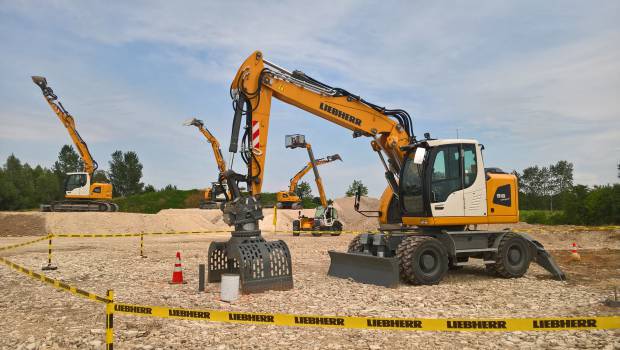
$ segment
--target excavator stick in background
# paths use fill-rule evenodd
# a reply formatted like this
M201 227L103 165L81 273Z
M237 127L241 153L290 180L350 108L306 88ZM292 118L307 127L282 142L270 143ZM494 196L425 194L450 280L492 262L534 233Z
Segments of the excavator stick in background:
M322 206L327 204L321 178L317 177L318 171L317 167L338 160L342 161L342 159L338 153L324 158L315 159L313 153L311 144L305 142L305 135L296 134L294 135L286 135L285 140L285 147L293 149L298 148L304 148L307 150L309 157L309 162L298 172L291 178L288 191L279 191L276 195L277 204L275 205L280 209L303 209L302 199L295 193L298 182L311 170L313 170L318 191L320 195Z
M211 145L214 157L219 171L218 180L219 181L222 175L227 169L226 162L225 162L220 148L220 144L216 137L206 128L203 121L195 118L191 118L182 124L188 126L195 126L205 137ZM200 209L218 209L221 202L225 201L228 195L228 189L224 182L212 182L211 187L205 189L204 196L199 205Z

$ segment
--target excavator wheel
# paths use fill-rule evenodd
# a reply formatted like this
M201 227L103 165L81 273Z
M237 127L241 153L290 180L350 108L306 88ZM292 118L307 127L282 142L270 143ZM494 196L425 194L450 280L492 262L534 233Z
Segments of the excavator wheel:
M407 282L416 285L432 285L437 284L442 280L448 269L448 255L445 248L442 243L433 237L421 236L412 236L404 239L398 247L396 253L399 261L400 273L401 278Z
M283 204L281 202L277 202L276 204L276 208L278 209L282 209L283 208Z
M342 228L343 226L341 222L337 221L335 221L332 226L330 230L335 232L330 234L332 236L340 236L341 234Z
M293 236L300 236L300 222L299 220L295 220L292 222Z
M117 212L119 211L119 207L118 204L114 203L110 203L112 207L112 212Z
M294 203L291 205L291 209L295 210L299 210L304 208L303 207L302 203Z
M492 268L488 268L495 271L497 275L506 278L518 278L523 276L528 270L532 258L528 244L525 239L514 233L507 233L502 239L499 244L497 254L495 258L496 262Z
M350 253L362 253L364 248L362 243L361 242L361 235L357 235L349 244L347 252Z

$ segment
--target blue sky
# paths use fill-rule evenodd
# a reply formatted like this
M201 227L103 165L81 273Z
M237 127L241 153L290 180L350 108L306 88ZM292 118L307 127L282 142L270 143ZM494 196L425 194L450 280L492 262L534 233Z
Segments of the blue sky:
M172 182L181 188L202 188L215 179L217 170L208 144L195 128L181 125L189 117L201 118L227 149L232 113L228 87L242 61L254 50L262 50L267 59L290 69L298 69L330 85L342 87L379 105L405 109L414 117L414 130L419 136L428 131L435 137L454 138L457 128L461 137L475 138L485 145L485 164L518 171L529 165L546 165L564 159L575 163L575 182L593 185L616 182L616 166L620 158L620 1L537 1L365 2L356 1L268 2L150 1L110 2L66 1L0 1L0 102L0 159L12 153L30 164L52 165L62 144L71 142L66 132L47 105L29 76L44 75L75 119L96 160L104 170L113 150L136 150L144 166L144 182L160 187ZM308 160L304 150L284 150L284 134L303 133L312 144L316 156L339 153L345 161L321 167L328 196L340 197L353 179L359 179L369 186L371 195L379 195L385 186L382 169L366 138L352 139L349 131L274 100L264 190L273 191L286 188L289 178Z

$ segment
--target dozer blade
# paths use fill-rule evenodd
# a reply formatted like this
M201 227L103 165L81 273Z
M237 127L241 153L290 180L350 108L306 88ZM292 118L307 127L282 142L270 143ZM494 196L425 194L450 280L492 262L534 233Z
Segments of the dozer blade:
M348 253L332 251L328 251L331 261L327 275L342 278L350 278L357 282L376 285L393 288L398 287L399 281L399 264L397 258L386 258L360 253Z

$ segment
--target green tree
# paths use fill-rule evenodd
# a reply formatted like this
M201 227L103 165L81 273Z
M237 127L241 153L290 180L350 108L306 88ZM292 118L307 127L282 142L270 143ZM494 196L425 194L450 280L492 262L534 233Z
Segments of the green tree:
M107 175L105 171L103 170L96 170L94 173L92 182L105 183L109 183L109 180Z
M154 186L150 184L149 184L145 186L143 192L146 193L152 192L156 192L156 190Z
M345 194L347 197L351 197L355 196L359 188L359 190L361 195L363 196L367 196L368 194L368 188L359 180L354 180L352 184L350 185Z
M303 199L312 197L312 191L311 187L309 183L305 181L301 181L297 186L295 190L296 195L303 200Z
M112 159L109 163L109 175L110 183L112 183L115 196L124 196L141 193L144 186L144 184L140 181L142 177L142 171L143 167L136 153L132 151L123 153L122 151L118 150L112 153Z
M58 155L58 159L53 166L53 170L59 178L64 178L66 173L83 171L84 167L84 163L78 154L71 145L64 145L61 149Z

